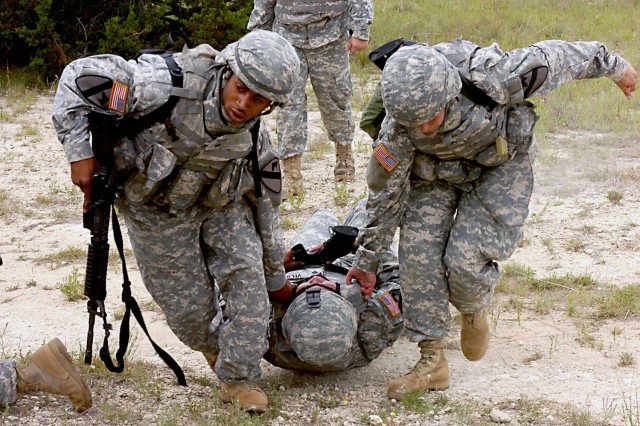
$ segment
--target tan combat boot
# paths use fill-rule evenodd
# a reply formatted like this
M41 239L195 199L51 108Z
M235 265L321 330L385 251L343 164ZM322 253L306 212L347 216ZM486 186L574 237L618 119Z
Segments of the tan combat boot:
M433 341L422 341L417 344L421 350L421 358L410 373L391 382L388 388L387 395L389 399L401 400L409 393L427 390L446 390L449 386L449 371L448 364L443 349L444 339Z
M39 391L68 396L77 412L82 412L92 407L92 399L90 391L83 379L74 367L71 359L66 349L59 339L55 338L37 350L26 365L17 365L18 392Z
M248 412L261 413L267 412L268 404L268 400L266 394L259 388L257 384L250 382L239 383L235 384L222 382L219 394L221 400L225 403L235 403Z
M483 310L476 313L462 315L461 336L460 341L461 349L465 357L471 361L476 361L482 359L486 352L489 342L489 329L487 319L487 311Z
M355 168L351 145L344 145L336 144L336 164L334 170L334 177L336 181L342 181L347 182L351 181L355 173Z
M295 155L295 156L284 159L283 182L283 199L285 199L302 194L304 190L303 185L303 179L301 171L301 165L302 155Z

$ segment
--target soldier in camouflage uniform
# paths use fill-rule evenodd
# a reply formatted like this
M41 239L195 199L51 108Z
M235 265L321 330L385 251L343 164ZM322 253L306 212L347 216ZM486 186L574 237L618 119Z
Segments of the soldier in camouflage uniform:
M111 55L101 55L73 61L63 72L54 103L53 121L71 167L72 180L85 193L85 210L96 163L89 140L88 114L115 114L123 134L115 145L115 167L119 182L116 204L126 223L134 253L145 285L164 313L168 324L181 341L194 350L202 352L221 382L220 398L225 402L238 401L250 411L264 412L268 404L266 396L254 382L260 377L260 361L267 348L266 335L269 313L267 293L276 298L287 289L282 261L285 252L277 208L280 201L280 169L265 128L252 137L259 116L285 103L299 69L299 60L291 45L282 37L269 31L258 31L247 35L218 52L206 44L166 58L156 54L144 54L134 61ZM229 322L219 321L218 290L225 297ZM182 69L183 83L176 86L171 59Z
M248 25L249 30L262 29L271 30L281 35L291 42L300 58L301 71L292 92L290 103L278 113L277 127L279 146L284 163L284 180L285 196L301 194L303 190L301 170L301 160L307 141L307 99L305 88L309 77L316 96L321 115L330 140L336 144L336 163L334 174L337 181L346 181L351 179L355 171L351 145L354 137L354 125L350 102L353 89L350 73L349 53L353 54L366 48L369 40L369 31L373 18L373 0L340 0L329 2L318 0L256 0Z
M41 347L32 354L28 363L24 364L18 363L16 359L0 360L0 407L15 403L18 393L39 391L68 396L76 411L81 412L88 410L92 405L92 399L90 391L83 378L74 367L70 356L61 341L57 337Z
M346 281L356 278L368 294L373 287L380 255L389 244L396 228L400 227L399 259L402 282L403 311L409 338L421 347L421 358L412 372L393 381L388 388L388 398L401 399L409 392L431 389L446 389L449 385L448 365L442 348L444 339L450 330L449 301L462 313L461 348L466 358L473 361L483 358L489 342L487 312L500 272L497 262L507 260L520 242L533 186L533 165L536 149L534 130L537 114L527 98L548 92L574 79L609 77L629 98L637 86L637 73L630 64L598 42L543 41L524 48L504 53L496 43L484 49L462 39L433 46L417 45L401 48L388 59L381 78L381 92L387 115L374 147L368 171L369 196L367 225L360 231L358 252Z
M387 250L378 269L376 286L371 297L365 300L357 284L347 286L341 285L353 260L353 254L346 255L325 266L307 266L289 270L294 263L290 249L285 258L288 280L295 285L295 299L289 304L273 303L269 337L269 348L265 356L266 360L279 367L292 370L320 372L343 371L367 364L395 342L404 329L404 323L400 309L401 302L397 258L394 252ZM301 244L305 247L317 249L322 242L329 238L330 227L338 224L338 220L328 209L320 209L311 216L292 240L292 245ZM365 224L366 198L356 204L345 221L344 225L358 227Z

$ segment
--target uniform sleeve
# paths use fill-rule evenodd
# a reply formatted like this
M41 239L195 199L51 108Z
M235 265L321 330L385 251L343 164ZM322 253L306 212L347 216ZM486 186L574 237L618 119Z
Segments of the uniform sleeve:
M568 42L557 40L550 40L537 43L528 47L504 53L497 44L477 51L471 61L470 71L472 80L490 96L500 103L517 102L524 98L549 92L572 80L608 77L615 81L619 80L624 74L627 64L623 58L609 51L602 42Z
M254 0L254 6L248 22L247 27L251 31L260 29L271 30L275 18L274 11L276 0Z
M369 40L370 30L373 20L374 15L373 0L349 0L350 28L353 32L352 36L359 39L365 40Z
M410 187L410 175L415 155L415 149L411 140L401 126L397 125L392 119L386 121L379 138L374 144L373 151L367 171L368 194L367 211L368 217L366 225L360 230L358 241L360 245L354 260L354 266L367 272L376 273L379 261L390 246L405 209L405 204Z
M106 111L117 114L138 116L146 114L156 109L168 100L172 87L170 76L164 59L157 55L144 55L136 61L129 61L114 55L98 55L76 60L69 64L62 73L54 101L52 119L58 138L62 144L68 161L73 162L93 157L90 141L88 114L91 110ZM80 77L98 76L118 83L118 94L114 95L113 85L105 84L104 95L94 96L93 104L79 92L76 80ZM116 106L111 101L111 96L119 96L120 103ZM109 109L113 106L118 110Z

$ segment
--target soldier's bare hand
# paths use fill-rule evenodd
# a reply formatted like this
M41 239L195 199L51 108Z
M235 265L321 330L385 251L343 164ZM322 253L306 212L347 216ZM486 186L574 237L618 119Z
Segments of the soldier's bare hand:
M347 45L346 50L350 52L352 54L354 54L364 49L368 46L368 40L364 40L353 37L351 37Z
M621 79L615 82L618 87L622 90L627 98L630 99L632 98L632 93L636 90L637 86L637 72L634 67L630 64L628 64L625 73Z
M361 270L355 267L351 267L347 275L346 280L346 285L351 285L353 279L357 280L360 284L362 293L365 297L369 297L372 293L376 283L376 277L375 273L369 273Z
M81 160L71 163L71 176L72 182L80 188L84 195L83 212L87 212L91 195L91 184L93 176L98 167L98 161L94 158L89 158L87 159Z

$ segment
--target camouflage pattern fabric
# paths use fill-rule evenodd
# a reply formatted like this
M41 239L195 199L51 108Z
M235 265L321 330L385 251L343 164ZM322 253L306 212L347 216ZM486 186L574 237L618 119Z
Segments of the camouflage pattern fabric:
M324 336L323 330L331 330L326 327L318 328L314 334L315 338L309 346L324 353L317 354L315 358L326 360L328 356L333 356L332 362L317 362L305 361L295 352L294 348L302 345L285 337L283 321L287 311L281 304L274 304L272 308L272 317L269 328L269 348L264 358L277 367L301 371L314 371L319 372L342 371L365 365L378 356L386 348L392 346L404 329L403 314L399 311L400 297L400 285L397 258L395 252L387 251L378 271L378 282L372 296L365 303L356 283L350 286L345 285L346 271L350 266L354 255L348 255L335 261L336 268L305 268L287 273L293 282L301 282L307 279L295 277L312 276L318 274L341 285L341 294L345 301L351 302L351 307L335 303L331 305L337 309L341 306L345 311L352 312L355 308L358 313L357 334L350 347L337 349L331 346L336 344L329 335ZM292 239L291 245L303 244L307 249L328 240L331 226L339 225L339 221L331 211L323 208L316 211L305 223ZM357 227L366 223L366 198L358 202L350 212L343 224ZM304 294L294 301L298 308L306 308ZM315 318L322 323L328 323L335 319L329 318ZM298 317L305 318L305 310L300 310ZM349 318L349 314L343 312L340 317Z
M349 39L348 31L353 30L352 36L364 40L369 40L369 29L373 19L373 5L371 0L345 0L322 5L321 2L298 2L286 0L256 0L248 25L249 30L264 29L271 30L285 37L296 48L300 61L300 73L287 105L279 111L277 123L279 141L278 145L282 158L287 158L304 153L307 141L307 99L305 91L307 80L310 79L327 132L329 140L339 145L351 145L354 135L354 124L351 107L351 98L353 90L350 72L349 55L345 48ZM348 5L347 11L334 17L333 6L340 8L340 4ZM317 10L314 14L300 13L299 8L311 6L307 3L319 3L308 10Z
M158 123L116 143L116 163L133 174L120 186L116 203L126 224L133 249L145 285L164 313L168 324L177 337L192 349L212 356L219 353L215 373L222 382L233 383L257 380L260 374L259 363L267 347L266 335L269 312L267 290L279 290L284 284L282 229L278 217L279 197L262 184L263 197L256 198L250 162L246 157L252 147L248 130L259 118L240 125L227 121L221 103L221 91L231 74L223 61L210 46L203 45L173 56L183 69L185 81L182 90L174 91L164 59L152 55L143 55L141 61L128 61L112 55L103 55L76 60L65 69L55 98L53 116L55 127L70 162L92 157L87 117L90 110L102 110L84 98L75 85L77 76L95 74L126 85L128 89L120 101L122 112L110 111L125 118L142 116L162 106L171 94L184 95L173 109L170 119L178 138L172 138L165 123ZM261 124L258 146L258 163L274 159L267 129ZM211 324L219 313L218 290L226 301L225 314L229 321Z
M6 360L0 360L0 407L2 407L15 403L17 396L17 378L16 367L17 361L14 359L10 359Z
M546 79L531 95L546 93L574 79L606 77L616 80L623 76L627 63L598 42L582 42L544 41L525 48L505 53L496 45L480 49L467 49L468 42L456 41L434 46L438 52L467 64L465 72L473 83L499 104L493 109L475 104L465 96L457 96L447 104L444 121L434 137L426 137L415 127L404 127L391 117L386 117L368 169L369 195L367 225L360 230L360 245L353 264L361 270L376 272L382 255L391 242L395 228L400 227L399 263L402 280L403 311L409 336L412 341L435 340L445 336L450 330L449 301L462 313L472 313L488 307L500 272L497 262L508 259L521 239L533 185L533 165L536 149L534 130L537 117L532 105L524 101L527 81L521 77L537 67L546 67ZM416 85L388 97L383 101L411 107L411 90L426 90ZM505 143L500 154L500 137ZM390 82L396 77L387 73Z

